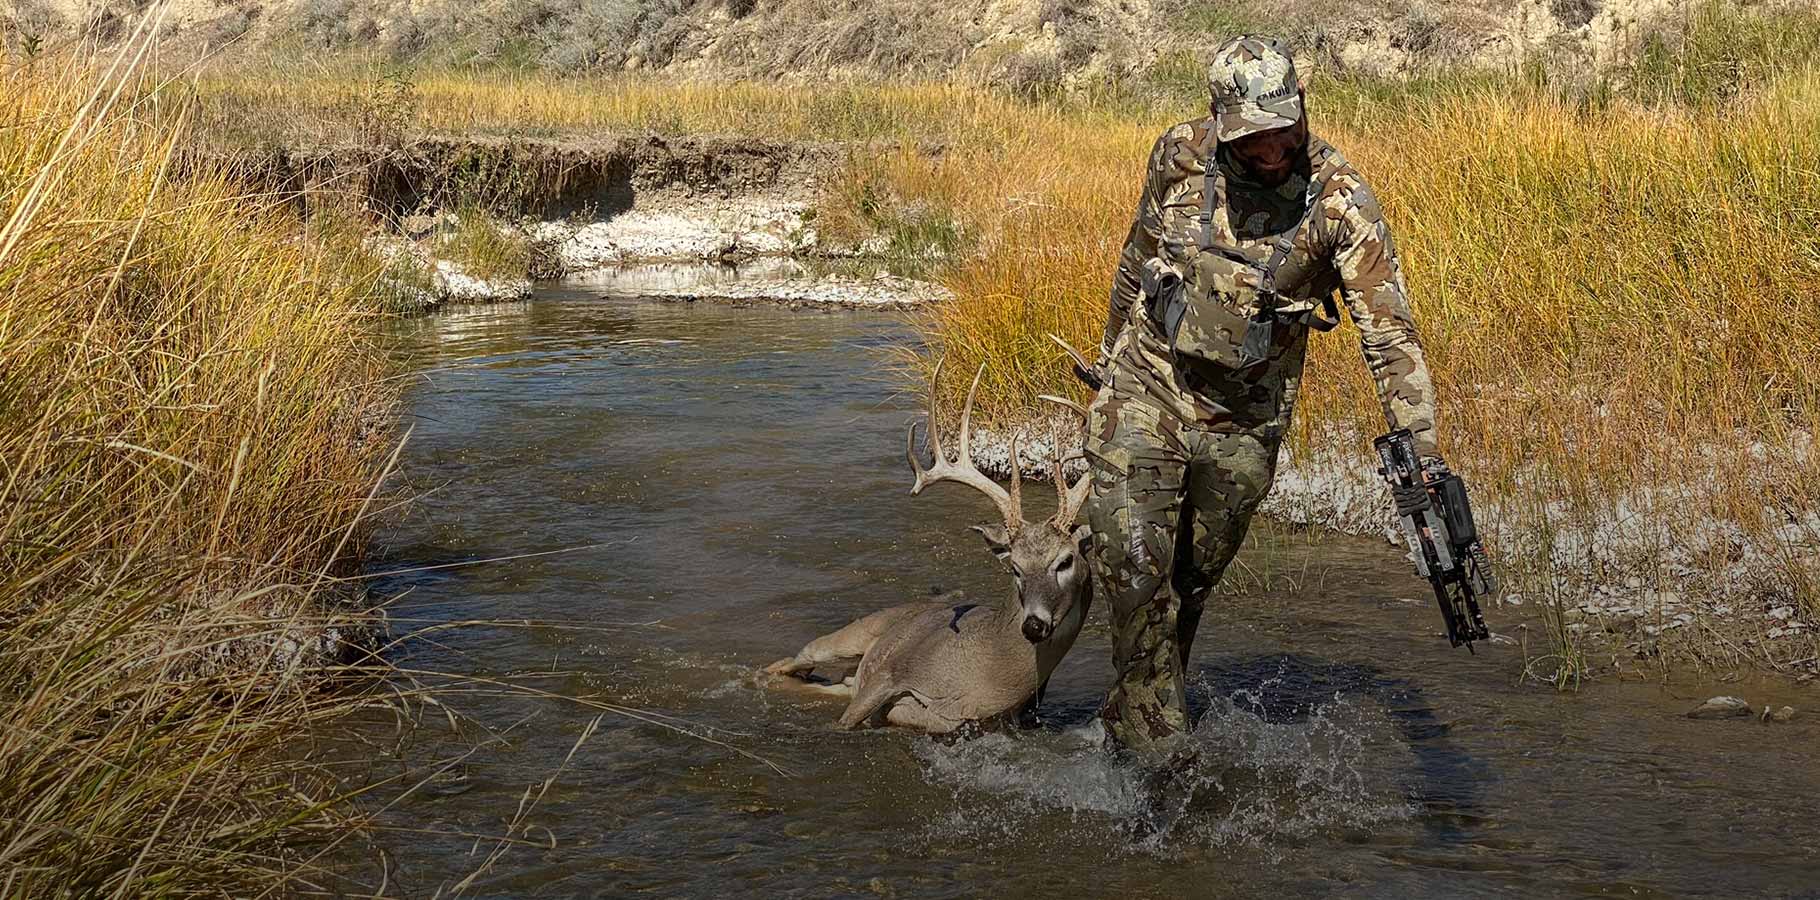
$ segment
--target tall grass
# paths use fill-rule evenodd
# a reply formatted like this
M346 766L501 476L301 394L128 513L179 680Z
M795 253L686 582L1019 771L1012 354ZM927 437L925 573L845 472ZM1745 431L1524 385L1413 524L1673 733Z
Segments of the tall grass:
M321 691L324 665L343 652L354 630L329 600L328 582L356 559L387 453L392 391L366 306L377 263L352 248L307 240L297 222L204 170L172 174L184 113L122 62L105 73L44 62L0 73L0 414L0 798L0 896L259 895L309 882L314 874L292 842L337 828L345 812L335 780L309 764L304 750L311 727L348 713L362 695Z
M1309 91L1314 127L1357 162L1382 198L1398 242L1441 399L1443 449L1468 472L1498 523L1499 552L1520 593L1565 605L1610 587L1648 602L1693 590L1714 610L1769 612L1792 606L1809 622L1820 621L1820 457L1811 449L1820 403L1820 303L1820 146L1806 136L1820 132L1820 18L1807 11L1745 14L1713 4L1695 6L1686 24L1646 37L1634 59L1598 85L1550 86L1546 73L1433 73L1403 84L1315 77ZM850 161L826 180L817 229L848 238L877 237L907 256L933 248L951 260L938 275L957 295L919 320L931 346L965 369L990 361L978 411L986 423L1013 425L1034 410L1038 393L1076 391L1046 333L1096 345L1112 267L1129 223L1147 150L1159 131L1204 109L1173 94L1119 89L1027 100L957 84L730 84L422 71L412 74L414 131L574 135L632 129L854 142ZM236 141L335 141L353 133L345 99L370 94L381 72L347 65L279 77L257 71L221 74L199 85L205 118L243 128ZM1293 440L1297 448L1333 451L1359 465L1382 420L1354 340L1345 331L1314 340ZM1772 665L1820 656L1813 637L1772 644L1736 633L1696 651Z
M1474 88L1331 117L1314 94L1314 122L1374 180L1397 235L1441 400L1444 447L1524 531L1545 515L1593 534L1618 516L1668 522L1656 549L1624 559L1601 558L1594 547L1528 549L1542 556L1511 560L1537 587L1572 570L1592 584L1667 578L1667 552L1705 545L1710 589L1730 593L1761 612L1788 602L1819 615L1820 570L1790 546L1820 542L1813 516L1820 494L1820 462L1808 448L1820 413L1820 236L1820 146L1797 137L1820 130L1820 77L1804 71L1717 110L1614 106L1597 112L1538 87ZM856 167L846 193L890 193L951 210L979 247L946 278L958 299L929 312L925 328L954 366L990 361L983 411L1005 423L1033 408L1039 392L1077 390L1042 337L1051 330L1086 348L1097 345L1109 276L1135 197L1147 138L1136 128L1087 124L1050 130L1049 140L1068 152L1022 156L1012 147L981 148L935 161L907 153ZM1302 445L1349 440L1360 454L1383 423L1355 342L1343 333L1313 342L1296 435ZM1711 541L1712 522L1731 523L1771 557L1746 585L1735 570L1737 541ZM1507 531L1507 551L1526 544Z

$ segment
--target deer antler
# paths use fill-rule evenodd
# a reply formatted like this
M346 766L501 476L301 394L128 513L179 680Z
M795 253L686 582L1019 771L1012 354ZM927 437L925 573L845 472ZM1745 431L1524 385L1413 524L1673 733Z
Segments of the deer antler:
M1072 526L1087 495L1092 472L1085 473L1072 485L1068 484L1065 472L1065 464L1084 455L1078 451L1064 455L1061 449L1061 437L1058 432L1053 438L1055 459L1052 472L1058 495L1058 509L1052 521L1056 526L1065 530ZM1058 396L1044 394L1039 398L1068 408L1081 417L1084 428L1089 419L1088 411L1077 402Z
M910 424L907 439L907 458L916 476L911 494L916 495L929 485L942 481L952 481L972 487L991 498L1002 514L1008 532L1015 532L1025 524L1021 512L1021 495L1019 483L1017 436L1013 435L1010 442L1010 454L1012 479L1010 492L979 471L972 463L969 449L971 412L985 365L981 364L969 390L961 418L957 460L951 461L947 458L938 433L935 405L944 361L939 361L931 381L926 426L929 445L934 457L934 465L926 470L918 461L915 444L916 422Z

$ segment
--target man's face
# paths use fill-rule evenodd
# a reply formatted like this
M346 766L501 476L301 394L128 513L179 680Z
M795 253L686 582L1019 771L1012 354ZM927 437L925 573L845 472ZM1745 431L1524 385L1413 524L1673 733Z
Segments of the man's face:
M1307 139L1306 115L1293 125L1252 134L1228 143L1226 148L1232 157L1261 182L1271 186L1279 185L1289 178L1303 152Z

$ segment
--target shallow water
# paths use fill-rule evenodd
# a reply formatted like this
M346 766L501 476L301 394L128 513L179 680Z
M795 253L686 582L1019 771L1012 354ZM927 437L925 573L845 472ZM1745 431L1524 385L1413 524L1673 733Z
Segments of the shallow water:
M1256 531L1235 579L1243 589L1209 607L1195 659L1203 767L1170 783L1155 783L1099 753L1092 712L1110 676L1103 605L1051 683L1040 728L955 742L886 731L833 732L840 700L755 687L749 672L866 612L940 589L993 597L1007 581L966 525L992 518L986 500L953 485L910 499L902 433L915 405L882 370L908 332L892 316L637 302L575 287L545 290L531 303L450 311L407 323L400 338L424 375L413 391L405 472L421 500L380 536L377 572L586 547L563 553L381 577L402 631L455 621L493 621L407 641L400 656L409 666L473 678L458 704L473 753L401 800L395 787L376 794L390 892L427 897L476 871L507 829L521 837L468 888L476 896L827 895L1442 896L1599 894L1816 896L1820 889L1814 691L1764 685L1684 686L1603 683L1574 696L1518 682L1522 653L1513 644L1451 651L1405 562L1380 541ZM1679 714L1715 692L1804 708L1792 725L1687 720ZM430 723L399 764L421 766L458 746ZM491 688L497 679L638 711L633 714ZM522 795L555 773L555 783L514 823ZM392 727L375 725L370 739L386 746ZM597 715L600 730L570 751Z

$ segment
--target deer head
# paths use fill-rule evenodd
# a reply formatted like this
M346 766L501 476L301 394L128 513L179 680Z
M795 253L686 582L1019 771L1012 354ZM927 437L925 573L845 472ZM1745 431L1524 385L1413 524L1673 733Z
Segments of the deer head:
M909 426L907 456L916 477L911 492L914 496L935 482L950 481L970 486L992 499L1002 515L1003 524L973 526L1011 575L1023 616L1022 633L1031 643L1043 643L1075 608L1090 601L1090 581L1085 558L1088 529L1074 524L1089 485L1086 474L1070 486L1063 469L1071 457L1062 456L1060 434L1054 436L1055 459L1052 472L1058 496L1057 513L1042 523L1030 523L1022 517L1017 433L1012 435L1009 446L1011 477L1009 491L976 469L969 451L971 410L985 367L982 363L970 387L962 412L956 459L948 460L939 435L935 405L943 363L939 362L931 382L926 430L934 464L925 470L916 453L916 421ZM1067 406L1085 418L1085 410L1070 401L1045 395L1044 399Z

